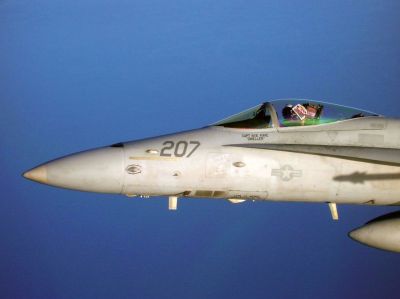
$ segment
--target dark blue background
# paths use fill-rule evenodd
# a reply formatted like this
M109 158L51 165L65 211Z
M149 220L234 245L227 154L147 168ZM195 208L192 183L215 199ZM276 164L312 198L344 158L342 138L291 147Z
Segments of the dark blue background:
M84 193L53 188L22 179L22 172L43 162L73 152L126 140L136 139L203 126L268 99L292 97L308 98L352 106L391 116L399 116L400 76L400 5L398 1L203 1L53 1L1 0L0 5L0 191L0 298L398 298L399 255L362 246L347 238L347 232L374 217L396 209L387 207L339 206L341 219L338 223L332 222L327 205L265 202L233 205L225 201L189 199L181 200L178 212L168 212L166 198L132 199L121 196Z

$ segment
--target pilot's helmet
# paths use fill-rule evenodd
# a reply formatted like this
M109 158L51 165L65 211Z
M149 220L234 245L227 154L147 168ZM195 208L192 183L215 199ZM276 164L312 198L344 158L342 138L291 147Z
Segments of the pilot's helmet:
M293 105L289 104L285 106L282 111L282 115L285 120L296 120L298 119L297 115L293 112Z

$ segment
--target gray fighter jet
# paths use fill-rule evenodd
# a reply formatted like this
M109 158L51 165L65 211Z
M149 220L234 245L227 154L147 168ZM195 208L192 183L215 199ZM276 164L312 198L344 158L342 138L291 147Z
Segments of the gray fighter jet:
M387 118L367 111L321 102L299 99L289 99L266 102L203 128L136 141L117 143L109 146L69 155L46 163L24 173L24 177L42 183L58 187L84 191L121 194L140 197L159 196L169 196L169 209L176 210L178 197L194 197L227 199L234 204L249 200L294 201L327 203L333 219L338 219L336 204L400 205L400 120ZM362 243L381 249L400 252L400 215L395 213L374 220L350 233L350 237Z

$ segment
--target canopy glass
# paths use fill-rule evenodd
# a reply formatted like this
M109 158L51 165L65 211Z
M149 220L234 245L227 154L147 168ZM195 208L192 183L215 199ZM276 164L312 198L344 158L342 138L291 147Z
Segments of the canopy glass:
M212 125L233 128L239 128L256 129L269 128L273 126L273 116L277 116L275 117L278 127L308 126L315 125L319 125L363 117L378 116L377 114L370 112L340 105L301 99L290 99L286 100L278 100L264 103L229 117L218 122Z

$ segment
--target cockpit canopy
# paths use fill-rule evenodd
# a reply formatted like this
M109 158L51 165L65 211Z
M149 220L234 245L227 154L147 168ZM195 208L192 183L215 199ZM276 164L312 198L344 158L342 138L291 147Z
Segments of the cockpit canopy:
M217 122L212 126L221 126L231 128L239 128L256 129L269 128L277 126L282 127L304 126L319 125L326 124L345 120L363 117L378 116L377 114L370 112L344 106L321 102L299 99L291 99L287 100L278 100L264 103L234 115Z

